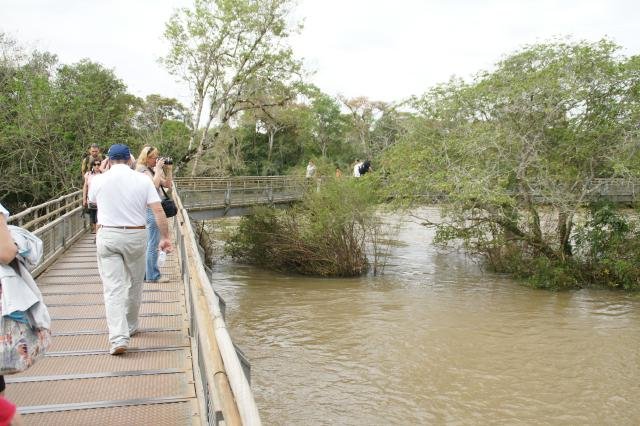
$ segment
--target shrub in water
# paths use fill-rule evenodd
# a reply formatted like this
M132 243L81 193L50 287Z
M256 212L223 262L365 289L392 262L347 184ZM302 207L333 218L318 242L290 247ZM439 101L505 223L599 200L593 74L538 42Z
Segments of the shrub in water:
M224 251L237 260L280 271L288 271L311 275L330 276L356 276L367 272L370 265L366 248L369 241L379 241L383 228L375 216L376 198L376 181L372 179L344 179L326 182L318 192L312 187L301 203L287 210L278 210L265 207L255 208L252 214L242 219L236 233L229 238Z

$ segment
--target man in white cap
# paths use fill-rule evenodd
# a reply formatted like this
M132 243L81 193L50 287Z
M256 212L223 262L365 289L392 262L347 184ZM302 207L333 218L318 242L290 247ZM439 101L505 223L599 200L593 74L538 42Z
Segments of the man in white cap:
M115 356L126 352L130 338L137 330L145 267L145 258L147 242L147 233L145 229L147 205L152 210L159 228L161 236L158 249L165 252L172 252L172 244L169 238L168 225L157 191L149 178L132 170L129 165L131 158L129 147L120 143L110 146L108 155L111 166L109 171L97 176L92 182L88 196L89 201L98 205L98 228L96 241L98 269L103 283L103 287L107 322L111 346L110 353Z

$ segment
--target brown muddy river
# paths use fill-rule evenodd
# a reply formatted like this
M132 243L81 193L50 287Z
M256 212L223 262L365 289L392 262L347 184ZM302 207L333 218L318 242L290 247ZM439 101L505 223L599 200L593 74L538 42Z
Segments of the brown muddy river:
M396 237L407 245L395 248L384 276L352 279L322 279L283 275L223 261L214 267L214 286L227 302L227 323L234 342L245 352L252 365L252 387L265 425L581 424L640 425L640 295L594 290L585 290L557 293L527 288L505 277L485 272L460 253L443 252L431 246L432 232L414 222L405 223ZM427 215L437 216L436 210L426 210Z

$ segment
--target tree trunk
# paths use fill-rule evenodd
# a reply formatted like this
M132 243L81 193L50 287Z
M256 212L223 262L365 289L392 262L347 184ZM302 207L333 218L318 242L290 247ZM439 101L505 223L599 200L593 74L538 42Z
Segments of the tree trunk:
M572 257L572 248L570 242L570 236L572 229L572 225L573 225L571 217L565 212L560 212L558 215L558 234L560 247L563 257Z
M204 150L204 144L207 138L210 127L213 120L213 114L211 114L202 133L202 136L198 145L198 148L194 156L194 160L192 169L191 174L192 178L196 176L196 171L199 160L203 154Z
M267 159L270 164L271 161L272 151L273 147L275 131L271 130L270 129L268 136L268 157Z

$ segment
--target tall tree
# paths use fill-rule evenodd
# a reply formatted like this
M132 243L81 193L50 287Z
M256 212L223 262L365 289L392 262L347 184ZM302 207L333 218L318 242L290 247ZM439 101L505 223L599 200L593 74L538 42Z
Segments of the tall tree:
M637 176L639 172L640 62L637 57L627 59L618 54L619 47L606 40L595 43L581 42L555 42L529 46L501 61L493 72L482 73L471 83L456 81L437 87L415 102L414 107L419 113L405 139L390 150L386 157L390 191L410 197L427 193L447 193L451 202L446 210L448 221L438 226L440 241L462 238L470 249L481 254L495 266L516 251L521 259L545 258L554 262L562 262L573 256L571 238L577 212L597 189L593 184L595 178Z
M138 100L133 96L127 93L125 83L116 76L113 70L106 68L100 64L85 59L75 64L60 66L56 73L55 83L57 96L57 106L62 122L58 123L65 128L66 137L75 141L77 145L85 148L94 143L105 146L133 138L131 123Z
M266 88L294 79L301 70L301 63L293 58L293 53L286 43L290 33L288 25L290 9L293 3L289 0L194 0L193 9L184 8L175 13L167 24L164 35L170 46L169 52L162 60L171 74L178 76L190 85L193 95L193 130L186 161L193 159L192 176L196 173L199 158L216 141L216 134L209 138L209 132L213 124L223 127L238 113L245 110L280 104L292 98L292 94L286 91L278 97L263 97ZM204 121L203 131L198 130Z
M362 150L366 156L372 156L372 143L371 132L373 131L375 123L389 107L386 103L378 101L372 101L365 97L348 98L340 96L340 100L350 113L351 124L353 139L360 145Z
M328 151L332 144L340 144L345 126L338 102L333 98L317 90L311 97L310 114L311 112L311 132L319 147L322 157L326 159Z
M0 182L0 199L17 209L58 196L78 186L81 182L78 171L81 158L88 145L94 142L103 146L113 142L134 137L134 133L130 123L136 99L126 93L126 87L110 70L87 60L71 65L59 65L56 55L45 52L25 52L3 35L0 40L2 52L0 63L0 168L3 172L3 178Z
M157 146L162 155L177 159L185 155L191 134L191 122L189 110L175 99L163 97L157 94L147 96L140 104L139 108L134 117L133 123L143 144Z

